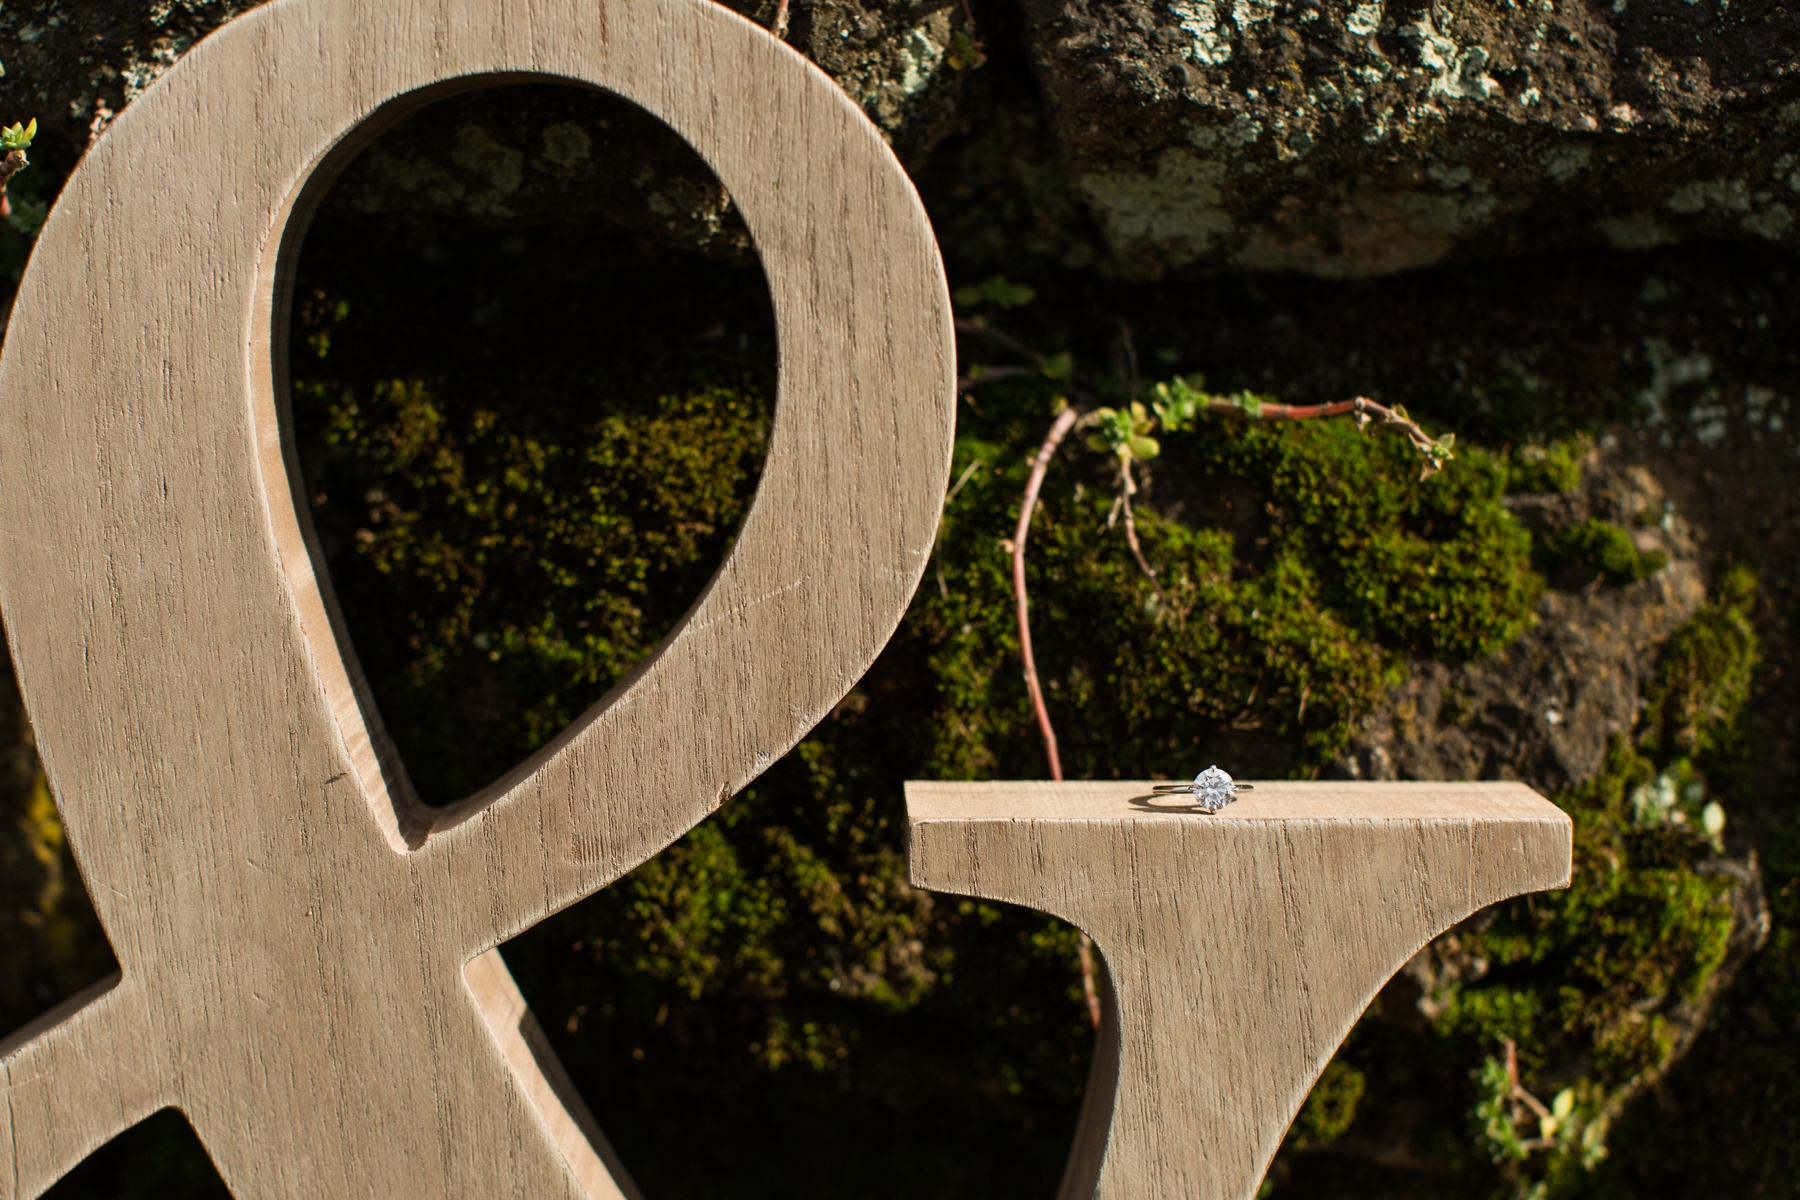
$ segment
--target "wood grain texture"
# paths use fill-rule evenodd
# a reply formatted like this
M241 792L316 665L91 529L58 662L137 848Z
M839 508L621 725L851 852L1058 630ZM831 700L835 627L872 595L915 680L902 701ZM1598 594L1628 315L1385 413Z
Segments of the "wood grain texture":
M561 1074L492 947L649 859L781 756L847 692L894 630L929 556L947 479L954 418L954 342L942 267L918 198L878 134L832 82L764 31L706 0L273 0L200 43L117 119L71 177L37 242L0 356L0 603L38 741L79 865L121 966L121 978L0 1044L0 1198L32 1197L119 1130L166 1104L184 1111L235 1196L633 1196ZM285 426L286 291L306 219L335 169L380 126L446 91L510 80L563 80L614 91L658 115L694 146L732 192L761 254L780 334L779 391L767 465L736 545L704 595L649 661L541 753L481 794L443 811L419 806L370 706L312 558Z
M1249 1200L1311 1086L1382 984L1432 937L1487 904L1527 891L1569 884L1573 828L1567 815L1520 784L1505 783L1263 783L1214 817L1174 798L1151 798L1149 783L911 783L907 785L911 880L918 887L1024 905L1054 914L1090 934L1105 960L1105 1017L1075 1141L1059 1200Z

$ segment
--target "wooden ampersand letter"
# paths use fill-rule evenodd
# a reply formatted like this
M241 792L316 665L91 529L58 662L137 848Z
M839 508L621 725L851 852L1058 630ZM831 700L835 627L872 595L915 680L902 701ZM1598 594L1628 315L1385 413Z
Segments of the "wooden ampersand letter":
M829 79L761 29L706 0L272 0L200 43L122 115L75 170L42 233L16 303L0 371L0 603L47 772L121 973L0 1044L0 1198L34 1197L106 1139L164 1105L183 1110L237 1197L596 1197L634 1194L543 1046L493 946L604 886L671 843L787 750L851 688L895 628L928 559L948 474L954 402L953 338L940 259L916 194L871 125ZM408 795L313 568L281 414L287 276L311 207L345 159L387 122L450 91L511 80L601 87L638 103L686 138L730 189L760 252L780 333L779 394L765 471L738 541L704 596L648 662L551 745L491 788L450 809L425 810Z

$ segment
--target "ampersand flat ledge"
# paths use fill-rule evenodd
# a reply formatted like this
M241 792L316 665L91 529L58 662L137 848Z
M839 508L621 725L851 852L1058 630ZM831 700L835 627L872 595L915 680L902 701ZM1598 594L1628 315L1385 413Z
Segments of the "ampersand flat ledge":
M1434 936L1488 904L1528 891L1569 885L1573 826L1565 813L1517 783L1263 783L1215 816L1135 782L909 783L907 787L911 882L922 888L1019 904L1052 913L1089 933L1104 958L1103 1028L1060 1200L1251 1200L1287 1128L1335 1050L1385 981Z

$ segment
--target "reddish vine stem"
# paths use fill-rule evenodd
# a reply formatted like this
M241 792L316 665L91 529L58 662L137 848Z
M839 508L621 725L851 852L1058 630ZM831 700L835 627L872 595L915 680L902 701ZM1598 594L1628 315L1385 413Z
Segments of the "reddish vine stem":
M1251 419L1299 421L1354 414L1360 427L1374 423L1378 428L1392 426L1398 429L1420 450L1428 452L1437 444L1417 422L1365 397L1358 396L1348 400L1308 406L1264 404L1254 413L1246 413ZM1207 406L1207 411L1218 413L1246 412L1239 404L1216 399Z
M10 216L12 211L9 197L6 190L12 176L27 165L27 156L23 150L12 150L0 162L0 218Z
M1033 461L1012 544L1014 585L1023 674L1044 745L1052 780L1063 781L1057 741L1036 668L1031 636L1025 558L1030 526L1050 461L1081 415L1070 405L1056 418ZM1231 401L1219 400L1207 404L1208 412L1240 412L1253 420L1311 420L1354 413L1360 425L1395 426L1419 448L1429 453L1436 444L1416 422L1362 396L1348 400L1308 406L1264 404L1252 412ZM1161 595L1155 572L1144 555L1136 531L1130 498L1134 483L1128 461L1121 464L1121 505L1127 543L1139 568ZM1089 937L1081 932L1079 946L1084 992L1091 1022L1098 1030L1102 1016ZM1042 360L1027 347L999 331L959 320L957 328L982 332L1038 361ZM958 381L961 386L972 386L977 380Z
M1056 417L1032 463L1012 544L1014 588L1024 678L1042 738L1052 780L1061 782L1063 777L1056 734L1048 712L1036 667L1031 635L1025 555L1031 523L1049 463L1082 414L1071 404ZM1307 406L1264 404L1250 412L1241 404L1221 399L1205 406L1211 412L1239 412L1254 420L1309 420L1354 413L1359 425L1396 426L1422 451L1432 454L1437 445L1416 422L1362 396L1350 400ZM1139 568L1161 597L1161 588L1138 539L1130 497L1134 489L1129 460L1122 462L1120 502L1127 544ZM959 332L980 333L1041 367L1045 359L1027 344L988 324L957 317L955 327ZM1098 1030L1102 1019L1090 937L1079 933L1079 950L1085 998L1091 1023ZM995 368L980 377L959 377L958 392L970 390L981 382L1029 372L1016 368ZM1122 342L1135 378L1136 364L1129 328L1121 323ZM788 0L780 0L784 11Z
M1043 740L1052 779L1061 782L1063 778L1055 732L1048 714L1035 664L1030 628L1028 595L1025 569L1027 540L1034 511L1050 460L1080 416L1078 410L1071 406L1064 409L1052 425L1032 464L1012 545L1014 588L1024 677Z
M1063 776L1054 728L1049 716L1035 665L1029 619L1029 605L1025 569L1025 551L1032 518L1050 461L1080 416L1080 412L1071 405L1058 415L1033 461L1022 503L1012 547L1015 596L1024 677L1042 737L1052 780L1062 782ZM1099 1029L1102 1017L1094 966L1091 940L1085 932L1078 932L1078 946L1086 1008L1093 1027Z

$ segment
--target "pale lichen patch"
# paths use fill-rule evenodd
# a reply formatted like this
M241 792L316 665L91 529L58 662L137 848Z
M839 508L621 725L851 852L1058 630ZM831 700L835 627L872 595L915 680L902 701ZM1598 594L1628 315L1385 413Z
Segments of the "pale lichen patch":
M1178 266L1194 261L1234 228L1234 221L1223 205L1221 186L1226 174L1225 164L1178 149L1166 150L1159 160L1156 176L1125 172L1085 175L1077 184L1101 221L1114 245L1145 242L1161 250L1169 263Z
M1193 40L1187 54L1194 62L1210 65L1220 65L1230 61L1233 49L1228 33L1222 28L1217 7L1206 0L1170 0L1169 9L1176 18L1178 27Z
M1645 212L1635 212L1623 215L1601 218L1594 223L1594 227L1615 249L1640 250L1671 243L1677 240L1676 235L1662 226L1652 214Z

